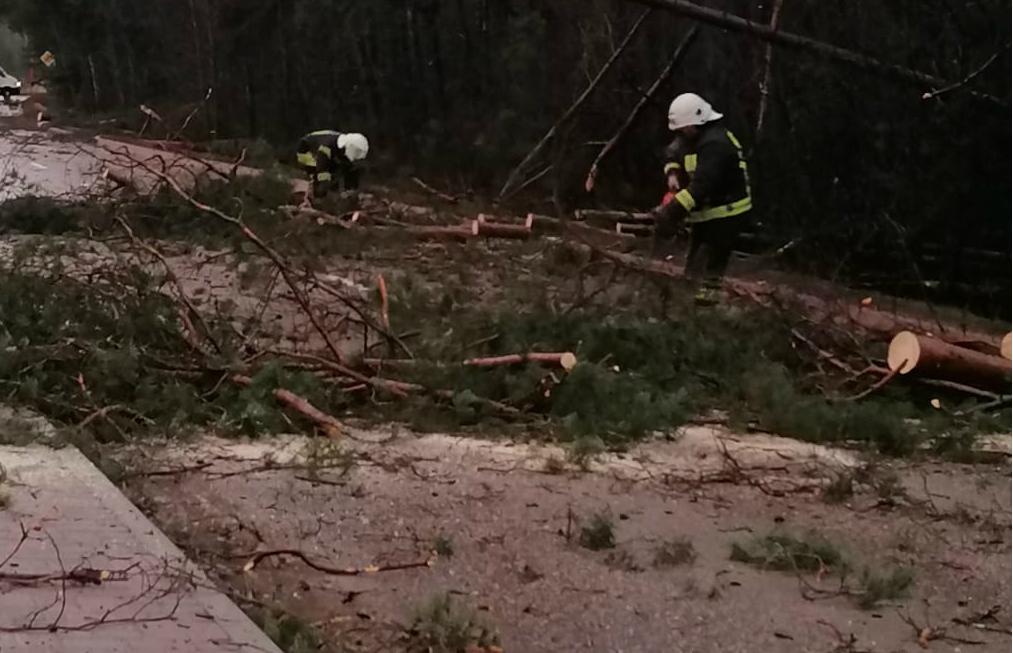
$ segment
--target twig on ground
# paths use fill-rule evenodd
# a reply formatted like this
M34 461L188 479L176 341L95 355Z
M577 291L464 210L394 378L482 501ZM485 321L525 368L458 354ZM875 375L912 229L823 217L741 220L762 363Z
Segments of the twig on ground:
M863 398L869 395L885 385L899 373L901 368L907 363L907 359L896 368L893 369L879 380L867 389L857 394L843 399L846 401L855 401Z
M30 539L29 534L23 523L18 522L21 532L21 536L11 552L2 560L0 560L0 568L2 568L11 560L15 557L26 540Z
M923 648L928 648L931 641L946 641L969 645L983 645L987 643L980 640L974 640L948 635L945 628L933 628L926 614L926 626L919 626L909 614L903 614L898 611L898 616L914 630L919 645Z
M291 556L297 558L310 568L329 575L350 576L432 566L433 562L430 558L420 561L390 565L365 567L361 568L336 568L314 562L304 553L297 549L276 549L278 550L263 551L256 554L244 565L244 572L252 572L262 560L267 558L279 556Z

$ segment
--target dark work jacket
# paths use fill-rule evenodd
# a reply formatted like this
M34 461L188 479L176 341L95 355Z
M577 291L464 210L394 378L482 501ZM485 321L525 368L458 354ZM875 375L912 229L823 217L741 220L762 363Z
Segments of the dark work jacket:
M747 167L741 145L732 133L724 126L724 122L719 120L702 126L694 139L677 150L684 150L681 159L671 160L665 165L666 173L677 170L689 175L689 186L677 193L675 199L661 210L662 216L670 220L675 220L688 216L688 221L692 223L740 215L752 209L751 192Z
M326 194L326 187L334 181L334 175L338 174L342 176L346 189L352 190L358 188L359 170L346 156L342 148L338 147L337 140L343 133L329 130L311 132L300 139L297 150L297 159L300 164L313 178L315 189L321 194Z

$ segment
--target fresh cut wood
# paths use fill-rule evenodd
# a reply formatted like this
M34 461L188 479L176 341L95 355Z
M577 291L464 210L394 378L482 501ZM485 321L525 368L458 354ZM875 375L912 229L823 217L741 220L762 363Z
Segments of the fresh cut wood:
M987 354L953 345L936 338L917 334L910 331L902 331L895 336L889 345L888 356L888 368L903 374L915 373L921 376L963 383L977 387L1008 392L1013 368L1009 359Z
M532 219L528 218L525 224L514 224L489 222L485 220L483 215L483 219L479 219L473 220L470 227L472 235L479 236L520 239L526 239L531 237L532 233L531 225Z
M487 367L516 364L524 362L534 362L562 367L567 371L573 370L577 362L576 356L571 352L552 353L530 352L528 353L469 359L464 361L464 365L470 366Z

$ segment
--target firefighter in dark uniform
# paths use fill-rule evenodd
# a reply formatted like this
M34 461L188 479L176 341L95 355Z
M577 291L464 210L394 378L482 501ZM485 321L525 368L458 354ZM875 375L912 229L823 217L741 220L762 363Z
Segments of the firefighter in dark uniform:
M325 197L328 190L340 180L343 184L345 190L354 190L359 187L360 171L356 164L367 156L369 148L367 139L361 134L322 130L305 135L299 142L297 150L297 160L303 170L309 175L313 185L313 197Z
M753 205L747 166L741 144L725 126L722 114L715 111L709 103L696 94L687 93L679 96L671 103L668 116L669 128L685 139L681 145L678 140L668 150L674 156L666 163L665 170L671 190L674 184L678 188L671 200L652 210L660 237L672 237L684 219L690 226L690 249L686 266L686 275L697 283L695 299L698 303L708 305L717 303L721 297L722 282L736 240Z

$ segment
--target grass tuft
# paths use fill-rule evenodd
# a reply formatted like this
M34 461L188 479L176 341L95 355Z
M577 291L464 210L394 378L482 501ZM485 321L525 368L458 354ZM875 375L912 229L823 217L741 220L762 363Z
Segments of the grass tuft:
M446 592L430 598L415 610L409 632L410 644L408 650L414 653L456 653L471 648L491 647L498 644L499 638L495 628L490 625L487 620L473 610L459 604Z
M602 512L593 515L587 525L582 527L579 536L578 541L581 546L590 550L595 551L614 548L616 545L613 522L609 514Z
M690 564L695 561L696 557L695 547L690 539L685 537L677 537L662 544L656 548L653 563L655 567L660 568L678 566Z
M798 535L787 533L774 533L732 543L731 560L749 564L766 569L790 571L817 572L822 566L842 573L848 569L843 549L838 545L814 533Z

